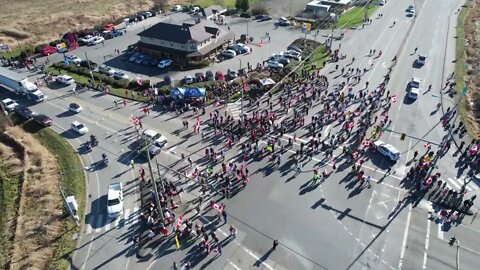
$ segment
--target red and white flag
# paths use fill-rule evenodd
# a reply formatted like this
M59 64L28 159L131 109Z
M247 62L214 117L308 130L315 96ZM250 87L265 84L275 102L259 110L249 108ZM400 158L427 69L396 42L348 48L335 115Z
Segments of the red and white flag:
M427 143L425 144L424 145L425 149L426 148L430 147L430 145L431 144Z
M183 217L180 215L177 221L177 226L180 227L183 223Z
M143 81L143 78L139 77L137 77L137 83L140 85L142 85Z
M391 97L391 102L395 103L397 101L397 97L398 96L394 95L392 96Z

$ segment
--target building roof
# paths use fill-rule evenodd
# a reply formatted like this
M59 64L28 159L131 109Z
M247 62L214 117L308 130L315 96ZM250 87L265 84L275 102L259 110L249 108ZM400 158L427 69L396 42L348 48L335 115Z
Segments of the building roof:
M310 2L306 5L312 7L323 8L328 10L331 6L330 5L326 5L322 3L324 1L320 0L315 0Z
M204 17L208 18L215 14L220 13L220 14L226 12L226 9L220 6L216 5L214 5L204 8L202 12Z
M181 25L174 24L172 20L160 22L145 30L138 34L139 36L148 37L156 39L184 44L192 40L198 42L202 42L208 39L214 35L218 32L218 28L215 24L211 25L207 22L202 20L197 24L191 24L185 23Z
M348 4L353 1L351 0L322 0L318 2L322 2L320 3L327 5L339 6L343 6ZM314 2L316 1L311 1Z

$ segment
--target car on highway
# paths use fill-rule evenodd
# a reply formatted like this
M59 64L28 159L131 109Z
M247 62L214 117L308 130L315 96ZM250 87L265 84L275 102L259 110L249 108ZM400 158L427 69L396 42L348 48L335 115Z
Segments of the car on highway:
M98 71L101 73L109 75L113 75L115 72L115 70L113 68L108 66L104 64L103 64L98 67Z
M113 75L114 79L120 80L123 79L127 79L129 78L128 75L122 72L118 71L114 72Z
M71 76L66 75L56 76L56 81L62 84L66 85L70 85L76 82L74 80Z
M224 53L223 51L221 55L225 58L229 59L233 58L238 54L233 50L228 49L224 51Z
M77 113L81 113L79 112L83 111L83 106L82 108L79 104L75 103L70 103L68 107L68 109L70 112Z
M418 88L418 89L420 88L421 80L421 79L414 77L413 77L409 83L409 88Z
M122 183L118 182L119 183L114 183L110 185L109 185L108 189L107 198L107 214L109 218L116 218L122 214L123 212L123 187Z
M87 133L88 132L88 128L83 124L77 121L73 121L71 124L71 129L81 135L83 135Z
M163 59L165 60L161 60L158 64L158 67L164 69L162 68L166 68L170 66L173 62L172 60L168 59Z
M100 36L95 36L97 37L93 37L95 38L87 44L90 46L91 46L99 44L104 42L105 40L105 38Z
M5 111L6 110L8 112L12 112L19 104L11 99L10 98L6 98L2 100L2 105Z
M167 139L159 133L153 130L148 129L144 131L143 130L142 137L143 139L156 146L161 148L165 146L167 143Z
M74 55L66 55L65 58L68 62L78 65L80 64L82 60L78 57Z
M408 97L415 100L416 98L417 100L420 90L417 88L410 88L408 93Z
M426 59L427 59L426 55L419 54L415 62L416 65L418 66L422 66L426 64Z
M375 149L383 155L390 159L392 161L398 161L400 158L400 152L393 146L382 141L381 141L378 140L374 142Z
M186 75L184 78L184 84L190 84L194 82L194 80L193 76L189 75Z
M33 116L33 121L43 126L47 127L52 125L53 124L53 120L49 117L44 114L37 114Z
M15 113L16 113L22 117L26 119L28 119L32 118L35 114L35 112L34 112L27 107L22 105L17 105L14 109Z

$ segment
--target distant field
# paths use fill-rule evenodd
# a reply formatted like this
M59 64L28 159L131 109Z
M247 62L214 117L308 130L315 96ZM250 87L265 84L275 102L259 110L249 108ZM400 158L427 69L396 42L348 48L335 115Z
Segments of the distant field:
M137 12L141 10L146 10L153 5L153 0L139 0L135 1L129 0L72 0L66 1L62 6L62 1L54 0L0 0L2 9L0 19L0 43L5 43L17 48L19 44L24 44L45 43L57 39L63 34L73 29L82 29L93 26L104 21L110 21L113 17L118 18Z

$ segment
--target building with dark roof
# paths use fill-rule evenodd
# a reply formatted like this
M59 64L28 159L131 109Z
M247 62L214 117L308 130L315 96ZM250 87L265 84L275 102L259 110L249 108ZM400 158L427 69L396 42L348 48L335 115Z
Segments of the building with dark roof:
M197 19L196 23L190 23L176 24L171 20L164 20L138 34L140 38L138 45L140 52L147 54L153 57L162 59L167 58L172 60L177 63L184 63L190 61L199 61L207 58L218 52L229 43L234 41L235 34L224 27L217 25L209 20L203 20Z

